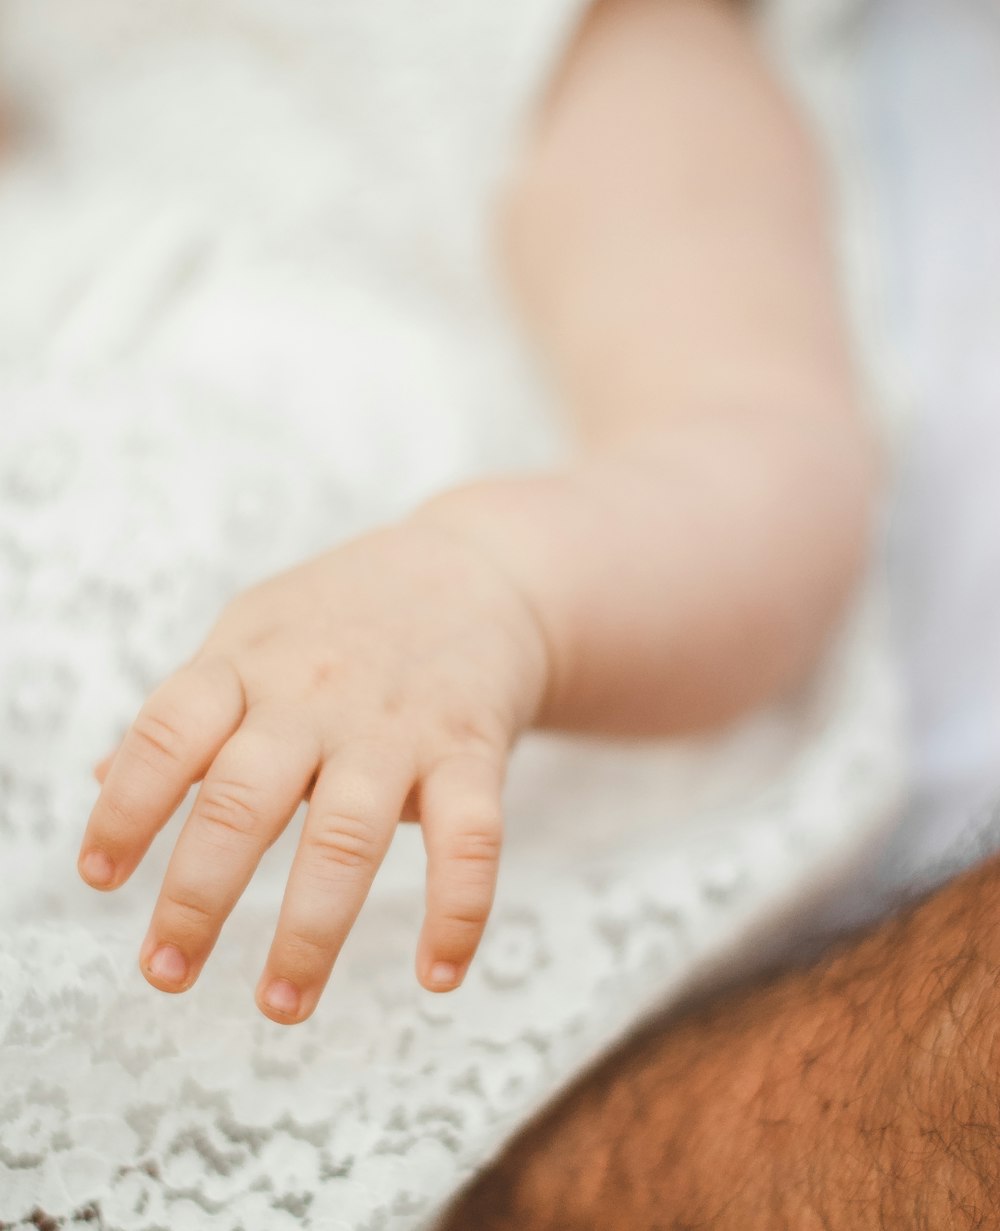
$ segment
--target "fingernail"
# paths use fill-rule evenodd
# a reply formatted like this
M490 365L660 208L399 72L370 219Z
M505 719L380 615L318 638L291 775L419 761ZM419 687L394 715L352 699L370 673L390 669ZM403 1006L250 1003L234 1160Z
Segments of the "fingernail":
M433 987L444 990L455 985L458 980L458 967L452 963L446 962L437 962L431 967L429 980Z
M104 852L97 850L92 850L85 856L80 865L80 871L84 879L93 887L103 887L109 885L114 878L115 869L112 861Z
M174 984L181 984L187 976L188 968L187 960L177 947L169 945L162 945L156 949L148 964L148 972L157 979L165 983Z
M278 979L271 982L264 993L262 1001L271 1009L284 1015L295 1015L299 1009L300 997L298 989L289 981L282 979Z

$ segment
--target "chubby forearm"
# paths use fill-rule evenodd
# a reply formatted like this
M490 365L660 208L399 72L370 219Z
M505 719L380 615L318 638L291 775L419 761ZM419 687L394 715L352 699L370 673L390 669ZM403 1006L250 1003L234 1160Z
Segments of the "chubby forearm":
M435 497L415 515L476 543L516 584L538 623L548 649L548 684L537 723L558 728L620 734L680 734L712 727L793 686L816 658L853 584L864 553L870 478L863 455L840 442L775 440L764 432L694 420L687 427L647 433L627 448L590 455L560 473L476 483Z
M1000 863L994 861L819 965L715 1001L676 1020L654 1023L586 1075L520 1136L461 1199L442 1224L442 1231L474 1226L483 1231L575 1231L595 1227L639 1231L698 1227L710 1231L848 1231L872 1227L959 1231L997 1225L1000 1213L1000 949L995 920L1000 894Z
M522 587L548 640L553 675L541 721L559 727L633 734L679 734L719 724L797 684L819 654L864 562L878 464L854 387L830 253L822 177L811 143L766 69L740 7L709 0L599 0L569 53L506 197L501 229L505 265L530 336L579 434L577 462L560 475L472 486L431 503L433 515L480 539Z

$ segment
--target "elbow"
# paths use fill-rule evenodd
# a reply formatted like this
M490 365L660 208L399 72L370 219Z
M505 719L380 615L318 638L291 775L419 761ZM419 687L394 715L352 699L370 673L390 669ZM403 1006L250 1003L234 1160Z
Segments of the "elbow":
M785 506L782 529L777 532L771 557L774 585L757 589L761 604L748 617L749 639L760 639L762 671L740 709L793 696L809 681L836 638L875 561L880 506L884 488L885 458L874 430L859 411L840 420L827 435L808 435L789 450L773 488Z
M669 733L698 734L720 729L764 707L793 701L808 685L835 642L873 564L883 468L878 442L860 418L841 421L828 432L783 429L781 445L754 437L746 450L736 448L728 460L719 499L728 499L724 520L729 545L712 550L710 558L730 579L723 589L709 588L692 627L691 656L683 656L673 680Z

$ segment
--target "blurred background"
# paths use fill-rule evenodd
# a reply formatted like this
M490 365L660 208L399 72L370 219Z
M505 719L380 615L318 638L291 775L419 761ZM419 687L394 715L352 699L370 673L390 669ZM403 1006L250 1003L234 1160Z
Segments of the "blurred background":
M947 866L952 854L990 828L1000 789L1000 259L1000 7L989 0L880 0L871 10L867 48L867 110L889 259L891 320L905 381L914 400L915 428L903 460L892 521L891 560L896 625L912 688L917 774L913 806L886 859L882 874L889 887Z

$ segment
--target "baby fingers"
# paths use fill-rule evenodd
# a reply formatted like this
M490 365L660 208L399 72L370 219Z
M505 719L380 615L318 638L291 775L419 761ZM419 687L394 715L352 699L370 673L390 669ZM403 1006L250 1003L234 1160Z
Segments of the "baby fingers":
M375 740L359 740L346 744L322 768L314 786L301 840L290 872L276 933L257 992L258 1007L272 1020L286 1024L304 1020L315 1008L341 947L362 906L391 841L413 781L414 765L399 749Z
M85 831L78 865L81 876L94 888L112 889L124 882L139 863L151 841L181 803L193 782L198 780L243 718L245 706L242 684L234 668L222 657L191 663L173 675L151 695L105 770L102 789Z
M140 965L148 980L163 991L182 991L192 984L212 950L223 924L251 878L263 854L288 823L301 801L319 758L318 741L293 713L263 704L250 709L239 729L221 750L207 774L173 852L140 956Z
M422 829L427 856L426 914L417 953L417 975L424 987L434 991L449 991L460 983L480 941L492 905L498 870L503 828L500 799L504 771L502 761L479 751L456 753L439 761L423 782L421 792Z

